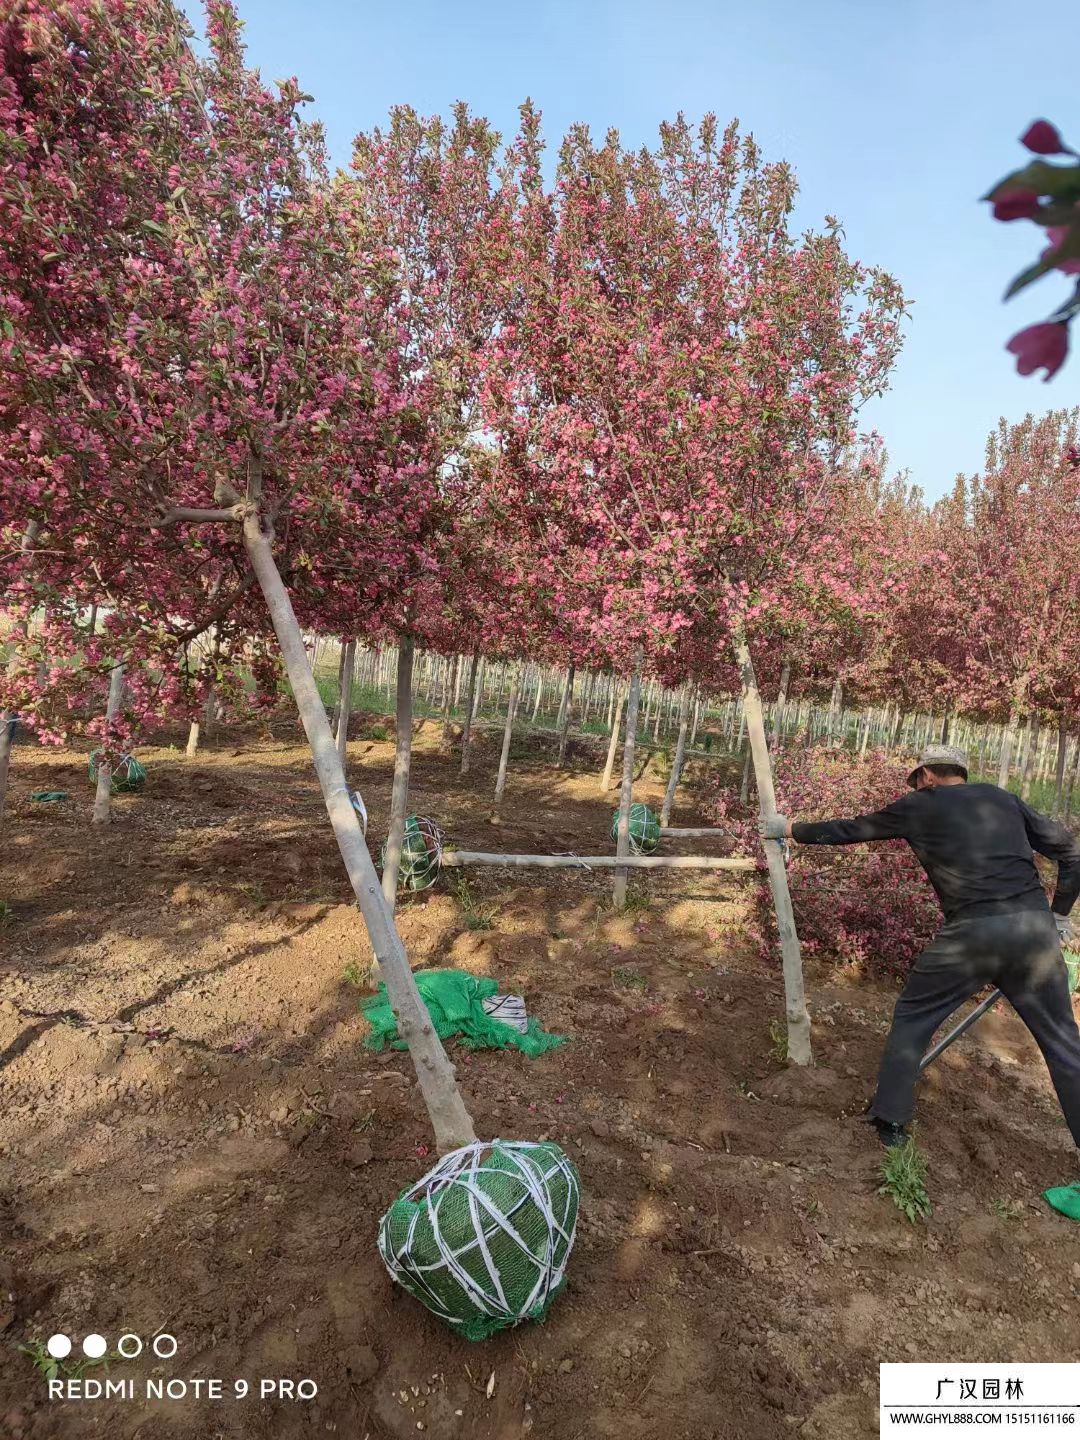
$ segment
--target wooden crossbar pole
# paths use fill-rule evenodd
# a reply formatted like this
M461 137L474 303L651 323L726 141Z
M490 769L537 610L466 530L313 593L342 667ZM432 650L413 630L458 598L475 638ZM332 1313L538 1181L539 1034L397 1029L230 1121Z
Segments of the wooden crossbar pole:
M660 831L661 837L692 838L702 838L718 836L730 836L730 832L722 828L712 827L691 827L687 828L671 827L661 827Z
M636 869L702 869L748 871L757 869L759 862L751 857L661 856L626 856L621 858L614 855L587 856L524 854L507 854L455 850L443 852L442 865L453 867L480 865L515 867L612 869L621 866Z

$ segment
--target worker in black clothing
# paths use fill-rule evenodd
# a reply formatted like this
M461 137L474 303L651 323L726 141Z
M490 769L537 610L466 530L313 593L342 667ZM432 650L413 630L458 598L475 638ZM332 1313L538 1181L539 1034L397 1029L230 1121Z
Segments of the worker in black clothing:
M765 838L789 838L801 844L844 844L899 838L906 840L924 868L942 906L945 923L914 964L896 1006L870 1115L885 1146L903 1143L914 1109L914 1092L921 1059L935 1030L964 1002L990 983L999 987L1027 1025L1042 1051L1074 1141L1080 1148L1080 1035L1073 1012L1062 948L1070 933L1069 913L1080 891L1080 845L1064 826L1036 812L1015 795L992 784L967 784L967 755L951 746L926 749L908 778L909 792L878 812L850 820L799 823L777 815L761 822ZM1034 863L1033 850L1058 863L1057 886L1049 906Z

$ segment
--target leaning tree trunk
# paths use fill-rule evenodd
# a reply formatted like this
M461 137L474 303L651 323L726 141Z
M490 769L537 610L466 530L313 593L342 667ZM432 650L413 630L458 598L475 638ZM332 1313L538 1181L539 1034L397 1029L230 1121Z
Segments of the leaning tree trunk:
M641 683L640 660L631 681L627 702L622 777L617 833L616 857L624 860L630 853L630 812L632 801L635 745ZM616 908L623 908L626 903L628 882L628 869L618 867L615 871L613 898Z
M480 656L478 651L473 654L470 668L469 685L465 708L460 771L462 775L467 774L469 770L473 720L476 697L478 668Z
M604 770L601 779L599 788L602 794L610 788L621 723L623 697L618 696L615 700L608 751Z
M512 736L522 679L522 670L520 666L514 666L507 706L507 710L495 792L495 814L499 813L505 788Z
M782 951L787 1020L788 1059L799 1066L812 1064L810 1022L806 1004L801 952L787 880L783 842L769 839L763 841ZM737 631L734 637L734 653L740 676L744 709L754 765L760 812L763 819L775 816L776 806L772 772L760 698L751 656L744 636Z
M343 651L340 680L336 740L336 746L339 757L344 767L347 750L348 731L350 722L354 672L356 640L351 638L346 644Z
M413 644L411 636L404 636L399 642L397 672L396 719L396 744L390 818L384 858L382 882L383 897L392 913L395 907L398 876L408 804L409 774L411 754Z
M96 789L91 822L97 824L108 824L111 819L111 801L112 765L101 755L97 767ZM110 728L120 708L123 690L124 667L122 663L113 667L110 674L110 682L106 712L106 737L108 742Z
M189 727L189 735L187 740L185 753L187 758L194 758L198 750L200 735L200 723L196 720L191 720Z
M380 890L378 878L349 795L345 775L312 674L291 602L277 568L268 537L261 530L257 516L249 516L244 523L245 547L267 603L308 740L329 817L397 1022L399 1035L407 1043L440 1153L471 1143L477 1137L455 1080L455 1075L419 993L391 913Z
M691 686L687 685L683 687L680 705L679 728L672 768L662 806L660 820L661 827L669 826L673 803L679 781L684 760L688 730Z

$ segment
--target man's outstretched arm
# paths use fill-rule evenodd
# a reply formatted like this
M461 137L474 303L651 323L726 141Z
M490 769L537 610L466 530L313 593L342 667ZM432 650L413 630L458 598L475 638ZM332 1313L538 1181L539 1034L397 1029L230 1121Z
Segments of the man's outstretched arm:
M856 818L817 822L791 821L781 815L762 822L761 831L767 838L790 838L802 844L842 845L904 837L907 829L906 808L902 799L879 811Z
M1058 916L1068 916L1080 892L1080 843L1064 825L1037 812L1018 799L1017 803L1023 815L1029 841L1033 849L1047 858L1056 861L1058 867L1057 884L1051 908Z

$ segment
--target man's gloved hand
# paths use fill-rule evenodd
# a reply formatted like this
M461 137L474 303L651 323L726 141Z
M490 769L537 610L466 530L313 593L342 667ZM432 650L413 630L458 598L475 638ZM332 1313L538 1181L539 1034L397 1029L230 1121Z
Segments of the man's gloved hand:
M1069 947L1074 938L1073 922L1071 917L1054 913L1053 917L1058 930L1059 938L1063 947Z
M785 816L779 814L762 818L759 822L759 832L764 839L783 840L788 839L790 822Z

